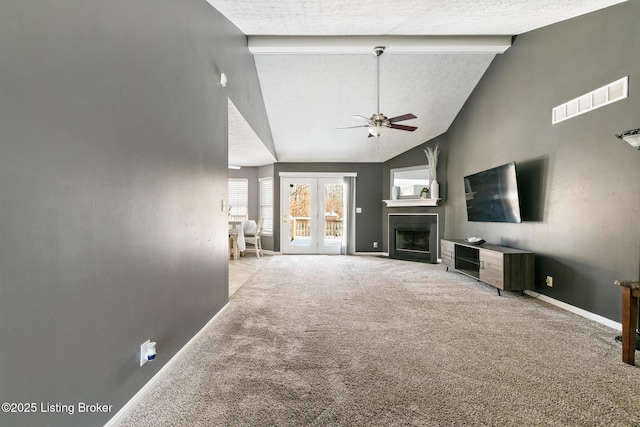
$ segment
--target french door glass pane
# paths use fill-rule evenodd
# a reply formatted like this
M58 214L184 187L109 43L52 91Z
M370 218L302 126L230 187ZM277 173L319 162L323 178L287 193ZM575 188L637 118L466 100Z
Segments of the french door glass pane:
M323 237L325 246L340 246L342 240L343 218L343 183L332 183L330 184L324 184L324 235Z
M311 189L309 185L305 184L290 184L290 202L289 219L291 246L310 246L311 242L310 226L311 212Z

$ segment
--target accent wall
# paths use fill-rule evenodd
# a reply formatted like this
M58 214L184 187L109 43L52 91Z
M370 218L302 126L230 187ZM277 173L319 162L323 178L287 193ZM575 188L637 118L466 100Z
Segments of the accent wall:
M445 238L479 236L490 242L532 251L536 254L536 290L553 298L619 322L621 318L621 291L612 283L617 279L637 279L639 273L640 153L613 135L619 132L640 127L640 95L637 84L640 74L640 30L636 22L640 13L640 2L631 1L518 36L506 53L496 57L447 133L448 149ZM466 216L463 176L515 160L517 166L524 220L522 224L468 222ZM629 98L552 125L550 112L554 107L624 77L629 76ZM545 285L545 276L553 276L553 288Z
M228 301L227 213L221 207L227 196L227 108L229 96L267 146L273 146L255 66L244 35L204 0L76 1L36 2L4 0L0 3L0 268L0 402L36 403L35 413L0 412L1 426L102 426L172 358ZM157 360L139 367L139 347L147 338L157 342ZM107 405L108 410L100 413L80 412L80 403ZM229 76L226 89L217 84L220 71Z

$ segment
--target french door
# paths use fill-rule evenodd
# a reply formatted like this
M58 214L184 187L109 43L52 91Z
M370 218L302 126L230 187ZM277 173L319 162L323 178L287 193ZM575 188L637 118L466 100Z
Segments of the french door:
M343 194L344 190L343 177L281 177L281 226L280 230L281 240L281 251L285 254L340 254L343 240L343 232L346 220Z

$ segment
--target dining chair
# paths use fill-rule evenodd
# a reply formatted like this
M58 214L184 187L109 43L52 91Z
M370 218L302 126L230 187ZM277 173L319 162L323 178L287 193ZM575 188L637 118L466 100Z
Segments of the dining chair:
M262 253L261 236L264 219L261 215L255 225L255 229L253 229L253 221L247 221L243 223L243 227L246 223L246 228L243 228L244 233L245 243L245 252L255 252L258 259Z

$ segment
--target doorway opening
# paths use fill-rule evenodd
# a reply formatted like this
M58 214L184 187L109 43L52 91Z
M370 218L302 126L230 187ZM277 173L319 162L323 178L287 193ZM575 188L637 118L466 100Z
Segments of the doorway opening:
M346 204L348 188L344 182L344 178L339 176L325 177L299 176L286 176L281 178L281 207L282 221L280 233L281 237L281 251L285 254L340 254L347 238L346 230L349 225L348 214Z

